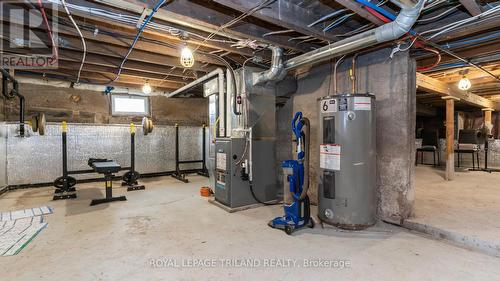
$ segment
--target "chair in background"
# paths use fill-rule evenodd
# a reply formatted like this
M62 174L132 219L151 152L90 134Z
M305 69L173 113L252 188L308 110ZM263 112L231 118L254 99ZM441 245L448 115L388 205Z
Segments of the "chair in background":
M479 162L479 153L480 149L479 146L480 140L480 136L481 132L479 130L469 129L463 129L459 131L458 142L455 152L457 153L458 161L458 167L460 167L461 154L467 153L472 155L472 159L473 169L475 169L475 161L477 160L478 169L480 167Z
M422 146L419 148L417 148L416 158L415 163L416 161L416 165L418 165L418 152L420 152L421 158L421 164L424 164L424 152L432 152L433 154L433 164L434 166L438 166L440 162L439 143L438 131L436 130L424 130L422 133ZM437 164L436 161L436 154L437 156Z

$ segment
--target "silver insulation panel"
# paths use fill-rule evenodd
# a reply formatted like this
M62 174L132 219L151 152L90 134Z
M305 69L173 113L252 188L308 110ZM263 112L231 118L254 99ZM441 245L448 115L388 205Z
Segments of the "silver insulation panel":
M60 124L47 124L44 137L31 133L29 137L22 138L18 137L18 125L7 124L7 165L8 185L14 185L44 183L51 182L62 175L62 141ZM87 170L91 168L87 165L88 158L105 158L114 160L124 167L130 166L130 132L129 125L68 124L67 144L68 158L68 170ZM155 173L171 171L175 170L175 126L155 126L153 132L144 137L141 126L137 126L137 130L135 142L136 154L136 170L141 173ZM202 127L179 127L180 160L202 160ZM180 169L196 169L201 168L201 164L182 164ZM97 178L99 174L84 174L82 175L73 175L76 179Z
M1 122L0 125L0 193L2 192L3 188L7 186L7 166L6 168L7 162L7 125L5 122Z

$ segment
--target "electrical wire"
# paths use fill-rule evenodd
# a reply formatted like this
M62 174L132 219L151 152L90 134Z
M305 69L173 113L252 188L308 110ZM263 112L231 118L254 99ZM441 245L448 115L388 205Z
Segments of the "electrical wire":
M215 31L208 35L201 43L203 43L217 35L220 31L226 28L228 28L254 13L267 6L277 1L278 0L264 0L259 4L243 13L237 17L230 21L222 25ZM198 45L194 51L196 52L199 49L200 45Z
M287 29L288 30L284 30L269 32L262 35L264 37L274 35L279 35L283 34L296 32L295 30Z
M434 33L433 35L427 38L428 39L432 39L442 34L453 31L455 29L466 24L474 21L478 19L486 17L499 11L500 11L500 5L499 5L484 12L478 15L456 22L451 23L447 25L434 29L429 30L419 33L422 35L428 34L430 33ZM497 16L499 15L495 16L493 17L499 17Z
M343 34L334 35L334 36L339 37L348 37L356 34L367 30L375 26L373 25L375 24L369 23L371 24L367 24L351 31L347 32Z
M345 54L344 57L343 55L340 59L339 58L335 64L334 71L334 94L335 96L338 92L336 91L338 90L337 85L338 85L337 80L337 68L339 64L343 61L346 56Z
M459 7L463 5L459 4L458 4L447 10L437 15L432 17L419 20L417 20L417 23L427 23L431 21L437 20L444 16L445 16L457 9Z
M483 71L489 75L493 77L498 81L500 81L500 78L481 66L474 63L469 60L463 58L448 50L443 49L441 46L430 41L433 37L434 38L439 35L450 31L458 27L475 20L492 14L500 10L500 6L495 7L476 16L457 22L453 23L437 29L423 32L419 33L409 31L414 35L415 35L413 44L416 42L416 38L420 39L424 43L436 49L437 50L432 51L428 48L427 51L435 52L436 51L441 51L462 61L467 63L476 68ZM389 15L388 19L394 20L395 16L381 8L379 8L375 11L379 11L378 9L384 10L383 16ZM440 31L427 38L422 37L421 35L433 32ZM422 44L417 42L417 46L424 48L426 47ZM358 2L365 2L367 1L361 0L355 0ZM410 43L410 48L412 45Z
M133 26L139 21L140 17L117 13L102 9L90 7L67 3L69 9L89 14L93 16L97 16L102 18L109 19L125 24ZM151 22L145 28L153 29L166 32L174 36L178 36L182 33L185 33L192 37L194 37L208 41L212 42L225 43L232 44L237 42L233 40L213 39L206 38L205 36L198 34L194 32L183 30L167 25L159 23ZM49 2L57 4L60 4L60 0L46 0Z
M431 52L436 54L436 60L433 64L426 66L419 67L418 66L417 71L422 72L430 71L439 65L441 61L441 55L439 51L435 49L426 47L423 47L424 50Z
M114 82L118 80L123 69L123 67L134 48L143 32L145 28L156 13L167 0L161 0L154 8L150 15L146 18L139 29L139 30L134 40L127 53L123 59L121 64L120 64L116 77L110 82Z
M429 39L422 38L423 41L434 48L458 59L482 71L486 73L494 78L498 81L500 81L500 80L499 76L498 76L481 66L475 63L468 59L464 58L463 58L452 52L443 48L437 44L434 43L428 40Z
M338 26L344 22L350 17L354 16L355 14L356 13L352 13L345 15L336 20L323 29L323 32L326 32Z
M87 52L87 47L86 42L82 33L79 27L73 18L68 8L65 0L61 0L63 6L66 12L68 17L73 24L79 35L81 39L83 48L83 54L80 67L78 73L76 84L78 84L80 80L82 70L84 66L86 58Z
M308 27L311 27L317 24L327 20L337 15L347 11L347 9L340 9L324 16L319 19L308 25Z
M391 19L391 15L393 18L393 15L385 9L381 8L377 5L365 0L354 0L357 2L362 5L366 7L368 7L382 15L390 19Z
M55 60L54 62L58 61L59 56L58 54L58 50L56 46L54 37L48 21L46 13L44 7L42 3L42 0L38 0L39 8L42 15L42 17L47 29L49 37L51 41L53 52Z

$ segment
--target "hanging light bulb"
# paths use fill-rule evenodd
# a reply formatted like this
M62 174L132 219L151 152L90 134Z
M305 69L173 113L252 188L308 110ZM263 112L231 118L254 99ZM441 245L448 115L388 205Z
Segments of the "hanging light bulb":
M152 90L151 86L148 81L146 81L142 88L143 93L145 94L149 94L153 91Z
M459 80L458 87L459 89L465 91L471 88L471 81L464 75L460 81Z
M194 57L192 51L186 46L182 49L181 54L180 61L182 66L186 68L189 68L193 66L194 64Z

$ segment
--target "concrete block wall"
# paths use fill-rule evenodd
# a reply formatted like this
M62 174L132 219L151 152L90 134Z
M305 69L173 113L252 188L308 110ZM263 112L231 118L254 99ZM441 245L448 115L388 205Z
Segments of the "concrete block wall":
M416 86L415 63L407 53L396 54L393 59L389 59L391 49L384 49L375 52L359 55L357 62L357 91L361 93L369 92L376 95L377 119L377 165L379 196L379 217L387 221L398 223L411 214L414 197L414 185L415 129L415 104ZM290 123L294 113L301 110L311 121L311 142L310 165L311 186L309 194L313 203L317 203L317 167L319 167L318 114L319 107L317 99L333 92L333 62L312 67L308 71L298 75L298 90L278 112L278 161L290 159L292 155ZM351 58L347 57L345 61L338 66L338 93L351 92L351 81L349 77L349 69L351 65Z
M117 116L110 116L110 97L96 91L81 90L43 85L25 84L20 84L20 92L26 97L26 120L30 120L32 116L44 111L48 122L58 122L65 121L73 123L124 124L130 123L131 121L140 122L143 117ZM153 120L156 124L167 125L173 125L178 122L180 125L199 126L207 122L208 118L207 107L207 101L203 98L170 98L154 96L150 98L150 108ZM12 99L5 102L5 113L7 121L18 121L19 103L17 99ZM76 102L74 98L77 97L80 99Z

